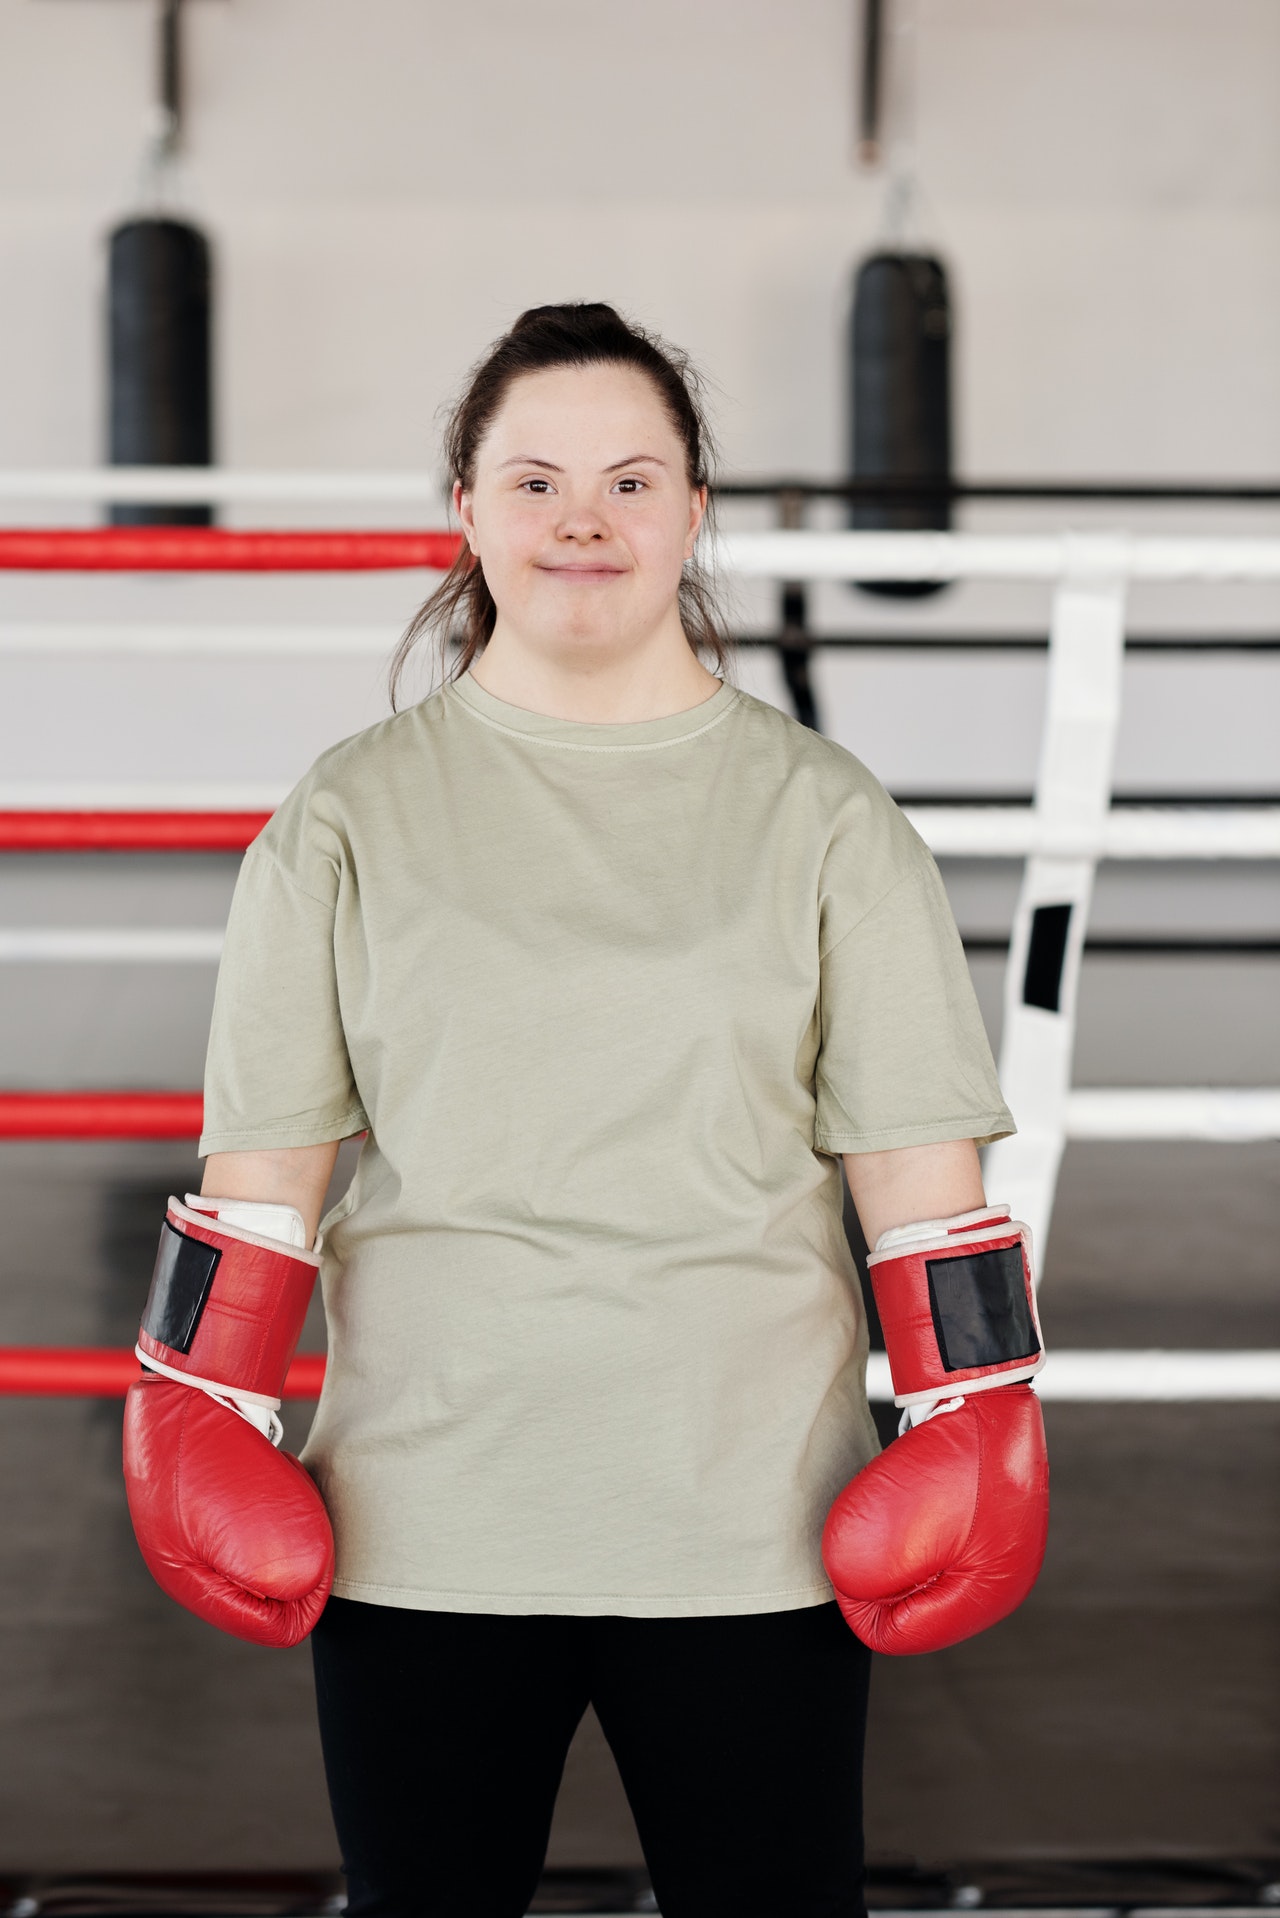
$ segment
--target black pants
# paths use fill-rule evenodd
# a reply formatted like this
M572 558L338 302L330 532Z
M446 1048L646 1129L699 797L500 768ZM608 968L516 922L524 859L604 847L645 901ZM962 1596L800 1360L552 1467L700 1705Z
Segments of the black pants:
M664 1918L862 1918L861 1772L870 1655L844 1624L834 1604L765 1615L652 1619L474 1615L409 1610L331 1599L313 1636L319 1715L328 1783L354 1918L523 1918L540 1876L564 1755L589 1701L593 1704L619 1766Z

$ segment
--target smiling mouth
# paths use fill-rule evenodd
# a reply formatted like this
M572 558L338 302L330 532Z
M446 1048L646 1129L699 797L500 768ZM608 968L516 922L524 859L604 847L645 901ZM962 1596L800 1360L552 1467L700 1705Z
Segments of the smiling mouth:
M582 580L598 580L622 577L628 569L601 565L571 565L543 566L538 568L556 576Z

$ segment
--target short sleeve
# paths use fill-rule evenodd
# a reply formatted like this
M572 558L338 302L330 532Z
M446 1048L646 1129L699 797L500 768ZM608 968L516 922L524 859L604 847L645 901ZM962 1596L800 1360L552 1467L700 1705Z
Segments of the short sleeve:
M991 1053L951 909L933 858L923 849L908 871L820 957L820 1048L816 1066L815 1148L833 1153L880 1150L966 1138L985 1144L1014 1132L1013 1120L1002 1098Z
M260 840L247 853L234 894L217 984L205 1076L204 1128L199 1154L324 1143L366 1129L368 1120L357 1094L341 1022L334 958L334 907L303 889Z

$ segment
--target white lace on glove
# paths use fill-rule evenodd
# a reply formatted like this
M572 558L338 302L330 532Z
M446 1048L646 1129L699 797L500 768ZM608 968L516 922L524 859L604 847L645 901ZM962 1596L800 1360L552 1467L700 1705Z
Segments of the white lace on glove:
M958 1396L950 1399L910 1405L902 1409L898 1427L898 1436L902 1436L909 1430L926 1422L939 1414L957 1410L966 1403L964 1396Z

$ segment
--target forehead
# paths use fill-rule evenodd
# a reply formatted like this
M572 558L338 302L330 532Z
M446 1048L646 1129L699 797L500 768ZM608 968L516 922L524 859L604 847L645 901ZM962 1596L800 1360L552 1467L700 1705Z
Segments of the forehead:
M481 461L498 460L518 454L564 463L557 455L583 460L598 458L602 466L643 452L678 461L684 452L659 392L647 375L630 366L608 364L579 367L558 367L520 376L513 382L492 421L479 450Z

